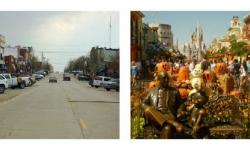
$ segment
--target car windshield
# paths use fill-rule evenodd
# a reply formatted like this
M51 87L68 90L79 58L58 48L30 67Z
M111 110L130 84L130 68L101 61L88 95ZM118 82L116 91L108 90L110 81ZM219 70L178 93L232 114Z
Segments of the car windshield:
M3 80L5 78L1 75L0 74L0 79Z
M4 75L5 78L8 79L10 78L9 75Z

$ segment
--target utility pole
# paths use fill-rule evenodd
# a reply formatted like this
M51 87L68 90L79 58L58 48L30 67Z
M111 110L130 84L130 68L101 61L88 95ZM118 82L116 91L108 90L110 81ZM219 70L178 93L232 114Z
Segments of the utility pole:
M109 48L111 48L111 17L110 15L110 19L109 30Z

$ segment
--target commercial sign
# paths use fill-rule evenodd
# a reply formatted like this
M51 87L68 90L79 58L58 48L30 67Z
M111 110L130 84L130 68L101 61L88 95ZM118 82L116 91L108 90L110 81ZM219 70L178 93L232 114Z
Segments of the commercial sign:
M119 49L104 49L104 61L107 62L112 62L114 57L116 57L119 53Z

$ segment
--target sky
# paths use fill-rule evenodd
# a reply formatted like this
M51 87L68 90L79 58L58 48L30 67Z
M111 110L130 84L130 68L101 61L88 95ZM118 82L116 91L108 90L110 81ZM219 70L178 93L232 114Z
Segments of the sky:
M191 36L195 29L197 22L199 22L203 30L203 37L204 41L207 46L208 47L213 39L215 38L219 39L224 36L226 32L230 26L230 22L233 16L238 16L241 22L241 26L244 22L243 21L243 17L250 13L250 12L240 11L186 11L143 11L144 16L145 14L144 22L147 23L156 23L169 24L172 26L172 30L174 38L174 42L178 41L179 48L181 48L182 49L184 44L189 42L191 40Z
M47 12L49 11L35 12L30 11L24 12L17 11L3 12L0 12L0 33L6 37L6 45L17 46L15 45L26 46L32 46L34 50L35 56L38 56L40 60L42 51L49 61L53 66L55 71L63 71L69 61L83 55L88 55L92 47L98 46L101 47L110 47L109 37L110 29L110 16L111 18L111 48L119 48L119 12L96 12L92 11L88 12L62 12L58 11Z

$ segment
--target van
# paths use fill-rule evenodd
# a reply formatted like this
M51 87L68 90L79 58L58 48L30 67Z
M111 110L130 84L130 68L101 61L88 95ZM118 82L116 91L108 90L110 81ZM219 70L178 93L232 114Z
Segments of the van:
M97 88L100 87L102 87L104 84L105 83L113 78L109 77L101 76L96 76L93 81L93 86Z

